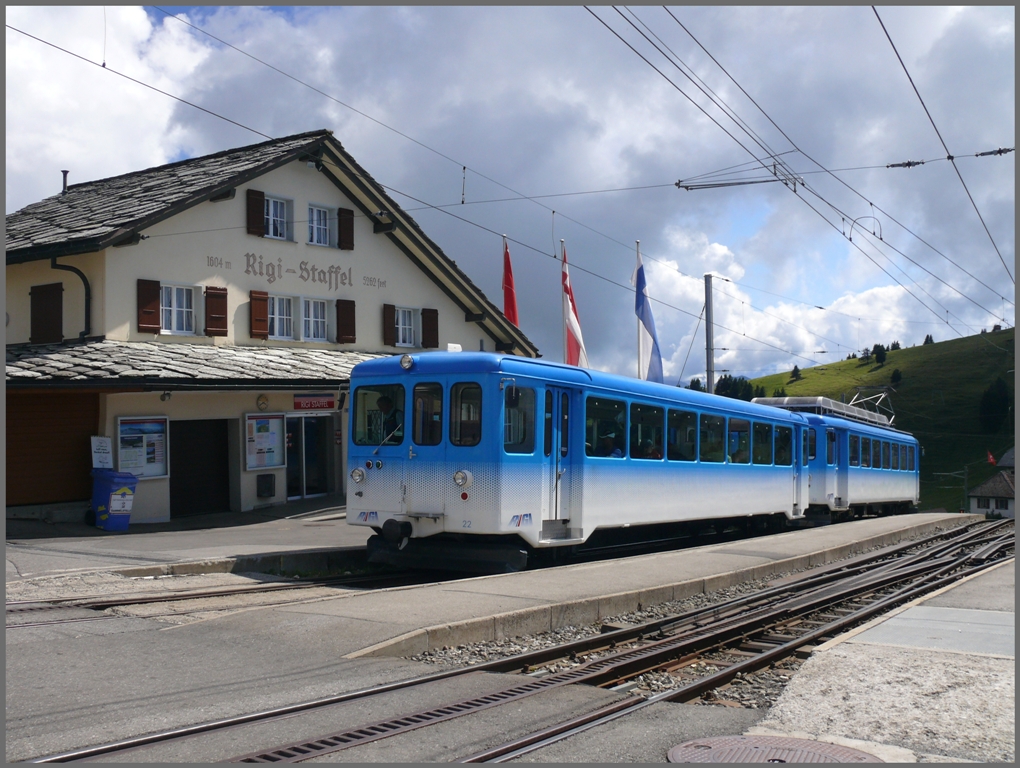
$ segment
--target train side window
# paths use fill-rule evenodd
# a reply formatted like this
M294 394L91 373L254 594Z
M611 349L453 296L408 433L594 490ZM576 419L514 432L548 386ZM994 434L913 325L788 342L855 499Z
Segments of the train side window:
M856 435L849 435L849 466L859 466L860 462L860 438Z
M817 434L815 428L810 428L807 430L808 444L808 460L815 460L817 453Z
M862 467L871 468L871 461L872 451L870 438L864 437L862 439L861 462Z
M730 418L729 423L727 455L730 463L743 464L750 463L750 421L743 419Z
M901 445L899 449L900 453L900 470L907 470L908 466L907 455L907 446Z
M438 383L423 383L415 385L413 392L413 412L412 437L415 444L422 445L437 445L442 441L443 387Z
M697 418L695 413L670 409L668 413L667 432L667 459L675 461L695 461L697 456Z
M773 454L773 447L772 424L754 422L753 426L752 441L752 459L754 464L764 465L768 465L772 464Z
M899 454L900 456L899 446L896 444L891 444L891 469L895 470L899 470Z
M401 444L403 439L405 391L403 385L372 385L358 387L354 392L353 424L354 444L361 446L395 445Z
M777 426L775 432L775 464L778 466L792 466L793 462L793 427Z
M831 429L826 429L826 461L827 465L832 465L836 464L837 454L837 450L836 435L835 431Z
M915 471L915 450L914 446L908 446L908 467L909 471Z
M882 449L882 463L881 465L883 469L890 469L890 444L886 441L882 441L881 445Z
M511 406L509 402L511 388L507 387L505 391L504 430L504 451L509 454L532 454L535 446L535 407L536 403L535 390L531 388L516 388L516 406Z
M700 414L700 460L704 462L723 462L726 458L725 447L725 417L706 414Z
M640 459L662 459L663 428L665 412L663 408L647 405L631 403L630 452L631 458Z
M586 456L620 458L626 454L627 444L626 404L622 401L593 397L589 397L586 402L585 426Z
M872 468L882 468L882 460L881 441L874 439L872 442Z
M450 442L454 445L466 447L478 445L481 438L482 389L479 384L473 382L455 383L451 388L450 401Z

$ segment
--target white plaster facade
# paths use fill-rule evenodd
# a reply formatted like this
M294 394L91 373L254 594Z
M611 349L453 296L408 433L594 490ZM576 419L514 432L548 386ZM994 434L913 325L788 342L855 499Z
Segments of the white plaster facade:
M494 349L499 327L466 320L465 303L450 297L481 293L474 286L420 267L401 250L410 242L435 246L412 227L398 228L397 234L376 233L364 190L345 193L334 179L303 159L296 159L236 186L228 199L198 202L147 228L135 244L58 257L59 263L80 268L91 285L91 335L115 341L243 347L255 350L284 347L382 354L422 351L420 333L414 346L386 346L383 342L383 305L437 310L439 350L456 343L466 350ZM261 394L268 398L265 413L296 414L294 395L309 391L308 387L266 390L234 381L218 390L214 383L201 391L171 390L167 399L155 385L118 391L106 381L100 395L100 423L96 432L112 438L116 455L118 418L129 416L165 416L171 421L215 419L228 421L230 464L230 509L241 510L287 501L286 468L250 471L245 467L245 415L259 412L255 402ZM63 338L70 342L84 330L84 286L78 275L52 269L49 258L7 265L7 345L29 343L32 286L63 283ZM138 280L193 288L195 329L193 334L139 332ZM249 291L294 298L294 338L289 340L251 338ZM248 188L287 201L293 238L281 240L249 234L246 227L246 201ZM334 228L331 247L308 243L308 204L332 211L331 226L336 227L336 209L353 209L353 251L337 248ZM156 522L171 519L170 477L139 480L131 522ZM327 340L306 342L300 338L300 299L326 300ZM337 433L329 454L330 492L344 491L343 434L346 427L343 411L315 412L327 418ZM205 336L204 288L227 288L227 335ZM356 342L337 344L336 299L355 301ZM261 498L256 495L256 474L276 474L276 495ZM343 388L334 384L312 390L331 394L339 407ZM485 311L507 323L489 304ZM46 391L45 381L34 391Z

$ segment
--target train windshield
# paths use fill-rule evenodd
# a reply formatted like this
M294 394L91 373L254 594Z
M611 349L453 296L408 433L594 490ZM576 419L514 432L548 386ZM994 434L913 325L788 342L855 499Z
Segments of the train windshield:
M404 429L404 407L405 391L403 385L371 385L356 388L354 398L353 428L354 444L362 446L397 445L402 444Z

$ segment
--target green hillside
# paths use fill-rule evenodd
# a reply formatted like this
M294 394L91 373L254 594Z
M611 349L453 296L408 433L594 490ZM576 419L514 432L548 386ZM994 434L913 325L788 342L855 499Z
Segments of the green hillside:
M751 384L763 386L768 396L782 386L788 396L824 396L850 402L858 386L890 385L893 371L898 369L903 377L886 398L895 412L894 425L915 435L922 445L920 509L944 508L951 511L958 509L963 501L963 479L935 475L941 473L968 471L968 487L975 487L998 471L985 460L988 450L997 458L1014 443L1014 422L1009 418L995 434L983 433L978 418L979 403L983 392L1001 375L1015 399L1014 372L1015 365L1014 328L947 341L890 351L884 365L854 359L801 369L801 379L793 381L789 372L753 379ZM861 392L864 396L875 394L876 390Z

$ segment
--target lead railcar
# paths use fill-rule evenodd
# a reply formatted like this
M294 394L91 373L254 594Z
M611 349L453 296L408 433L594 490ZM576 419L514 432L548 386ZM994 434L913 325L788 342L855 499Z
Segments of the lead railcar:
M494 571L518 570L539 550L583 545L595 533L630 527L733 518L795 521L821 512L835 517L873 511L901 511L917 503L917 447L915 439L851 408L817 398L807 405L750 403L555 363L497 354L429 352L365 361L352 371L348 446L347 523L372 527L378 534L369 539L370 561L423 567Z

